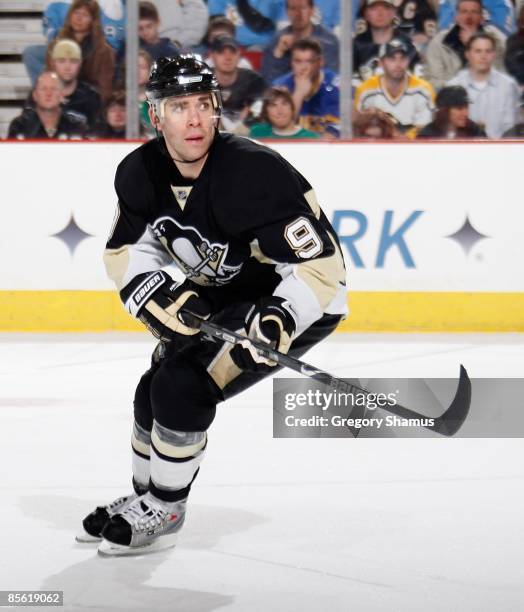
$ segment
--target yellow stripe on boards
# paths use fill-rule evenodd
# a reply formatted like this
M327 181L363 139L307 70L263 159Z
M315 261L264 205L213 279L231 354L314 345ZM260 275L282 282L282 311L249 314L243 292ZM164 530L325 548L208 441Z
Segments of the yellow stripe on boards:
M340 332L494 332L524 331L524 293L408 292L351 292L349 298L351 314L339 327ZM143 326L124 311L116 291L0 291L0 331L55 332L144 331Z

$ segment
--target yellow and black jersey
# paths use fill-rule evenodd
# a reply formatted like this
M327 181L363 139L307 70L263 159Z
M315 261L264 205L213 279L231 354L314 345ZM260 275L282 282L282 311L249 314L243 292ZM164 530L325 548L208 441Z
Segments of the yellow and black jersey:
M429 82L408 73L405 80L405 85L398 97L392 97L386 88L383 75L376 75L363 82L356 90L355 101L355 108L360 111L371 108L377 108L391 115L405 128L412 126L423 126L429 123L433 117L435 94L433 87Z

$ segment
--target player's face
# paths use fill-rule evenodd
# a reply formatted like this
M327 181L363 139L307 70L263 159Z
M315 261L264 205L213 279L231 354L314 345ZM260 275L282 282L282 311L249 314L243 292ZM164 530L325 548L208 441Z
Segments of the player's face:
M322 58L313 51L311 50L303 50L295 49L292 54L292 68L293 74L297 77L306 77L313 79L317 77L320 71L322 62Z
M204 155L211 145L215 131L216 114L212 102L210 94L193 94L193 95L173 97L163 101L163 111L159 126L165 138L168 149L174 158L188 162L196 160Z
M409 58L402 53L396 53L391 57L383 57L381 61L384 72L386 76L392 79L399 80L405 77L409 63Z
M396 12L395 8L388 4L381 2L377 2L365 9L365 18L372 27L377 28L384 28L392 25Z
M125 128L126 124L126 107L119 104L113 104L106 110L106 118L108 125L112 128L116 130L121 130Z
M495 48L490 40L480 39L474 41L468 51L466 51L466 56L469 65L472 70L482 73L489 72L495 60Z
M72 28L74 32L83 33L90 31L93 19L90 13L87 8L83 7L79 7L73 11L71 15L70 22Z
M240 51L229 47L227 47L220 51L216 51L211 54L216 68L219 72L226 73L233 73L237 68L240 57Z
M33 98L36 105L39 110L56 110L58 109L63 98L63 87L58 77L48 73L47 73L40 76L33 92Z
M478 29L483 20L482 15L482 10L478 3L474 2L469 2L461 2L457 9L456 16L456 22L460 27L470 29Z
M453 127L458 128L462 128L466 127L468 121L469 111L469 106L464 106L462 107L453 107L449 109L449 122Z
M158 37L158 24L156 21L149 19L140 19L138 25L138 30L139 36L144 42L149 44L153 44L157 41Z
M78 76L80 70L81 64L81 60L77 59L69 58L61 58L53 60L53 66L54 70L64 84L72 83Z
M308 0L288 0L287 7L287 13L292 26L297 29L305 29L311 22L315 10L309 4Z
M267 115L272 126L278 129L284 129L290 127L294 124L293 109L289 102L285 98L277 97L267 104Z

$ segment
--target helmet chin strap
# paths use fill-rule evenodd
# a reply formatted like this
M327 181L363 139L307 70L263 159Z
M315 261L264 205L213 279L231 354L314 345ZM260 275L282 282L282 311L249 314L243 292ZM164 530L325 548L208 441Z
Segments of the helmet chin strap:
M207 156L211 148L213 140L207 150L200 156L192 160L177 159L177 158L171 156L165 140L161 135L158 130L155 123L154 127L157 139L157 141L159 144L162 152L173 161L178 163L187 164L191 164L196 162L202 159ZM215 138L218 132L218 120L215 126Z
M205 152L204 154L195 159L191 160L187 160L179 159L172 157L170 158L174 161L180 163L187 164L191 164L196 162L200 160L206 156L209 152L210 148L210 146ZM167 145L166 148L167 150Z

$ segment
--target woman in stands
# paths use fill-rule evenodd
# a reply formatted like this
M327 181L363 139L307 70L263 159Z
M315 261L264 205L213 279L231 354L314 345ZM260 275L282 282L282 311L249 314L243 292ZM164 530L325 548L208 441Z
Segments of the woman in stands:
M293 139L300 138L319 138L318 134L303 128L295 122L295 106L291 94L286 88L275 86L270 88L265 92L263 104L260 118L262 122L252 125L249 136L253 138Z
M56 40L65 38L74 40L81 46L83 60L79 78L96 87L105 103L111 94L115 68L115 55L113 50L106 40L102 28L100 18L100 9L96 0L74 0L67 14L63 28L59 33ZM48 50L48 59L49 57L54 43L50 43Z

